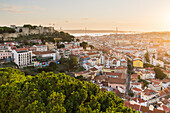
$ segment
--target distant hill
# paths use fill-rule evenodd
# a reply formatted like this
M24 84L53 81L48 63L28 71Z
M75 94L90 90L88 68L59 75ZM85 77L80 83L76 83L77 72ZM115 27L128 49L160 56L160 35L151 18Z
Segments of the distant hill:
M64 30L64 32L73 33L114 33L117 31L114 30ZM135 31L118 31L120 33L138 33Z

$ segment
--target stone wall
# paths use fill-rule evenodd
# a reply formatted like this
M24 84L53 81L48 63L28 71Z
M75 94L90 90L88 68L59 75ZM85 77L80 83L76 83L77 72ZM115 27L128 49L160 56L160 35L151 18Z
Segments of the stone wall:
M0 40L9 41L7 40L12 40L16 38L20 35L22 35L22 33L3 33L5 34L0 34Z

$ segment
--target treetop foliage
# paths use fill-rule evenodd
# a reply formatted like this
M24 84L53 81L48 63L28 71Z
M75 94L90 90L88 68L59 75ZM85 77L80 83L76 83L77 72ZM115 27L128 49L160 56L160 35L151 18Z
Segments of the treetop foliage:
M1 68L0 71L1 82L0 87L0 112L19 112L28 113L32 112L37 113L43 112L50 113L66 113L64 112L73 113L104 113L104 112L108 113L115 112L132 113L137 112L130 108L123 105L124 101L116 96L113 92L101 92L100 87L90 82L82 81L79 80L66 75L63 73L55 74L51 72L46 73L42 72L35 76L26 76L18 70L10 68Z
M161 79L163 79L167 77L168 76L164 73L163 72L160 68L156 67L158 68L154 68L155 74L155 78L163 80Z
M88 43L87 42L83 42L79 44L81 45L79 46L83 47L84 50L85 48L85 51L88 46Z
M54 33L50 33L38 34L34 34L25 36L21 36L16 39L15 41L19 42L20 43L24 43L24 45L28 44L27 45L33 45L29 43L28 42L28 40L40 39L42 42L43 43L45 44L45 42L51 42L55 43L54 37L55 38L62 38L62 40L60 41L65 42L69 42L74 41L74 38L76 38L68 33L66 33L62 31L61 32L55 31Z
M7 33L15 33L16 32L15 29L8 27L0 27L0 34Z
M31 29L35 29L37 26L36 25L32 26L31 24L27 24L23 25L23 27L27 27Z
M149 54L148 50L145 54L145 56L146 62L150 62Z

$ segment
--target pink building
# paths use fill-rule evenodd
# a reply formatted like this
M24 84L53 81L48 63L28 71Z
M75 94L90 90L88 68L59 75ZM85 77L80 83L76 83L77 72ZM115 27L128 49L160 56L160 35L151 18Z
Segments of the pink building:
M69 49L71 49L71 54L75 55L82 54L83 54L84 50L83 47L77 46L75 47L73 46Z
M112 78L109 77L106 81L107 81L109 86L115 89L117 89L119 87L123 88L124 90L126 86L126 79Z
M8 49L9 46L2 44L0 44L0 50Z
M12 53L8 50L0 50L0 59L3 59L12 58Z

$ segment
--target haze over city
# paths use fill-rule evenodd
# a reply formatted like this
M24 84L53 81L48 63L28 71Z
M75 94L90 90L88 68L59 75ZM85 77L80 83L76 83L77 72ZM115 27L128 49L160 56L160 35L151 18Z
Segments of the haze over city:
M0 0L0 26L8 26L12 24L19 25L28 24L49 26L54 24L55 29L63 28L61 29L85 29L83 28L91 29L110 30L115 29L116 25L120 30L131 31L170 31L170 0Z

